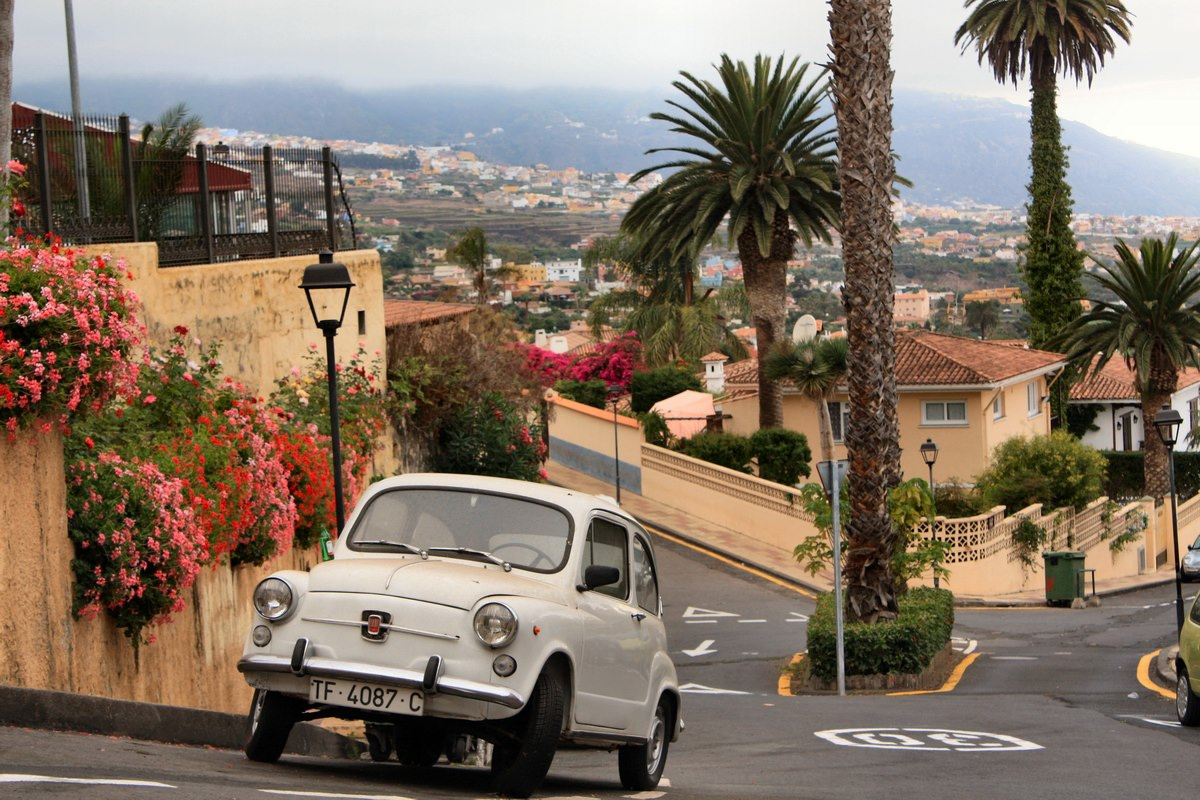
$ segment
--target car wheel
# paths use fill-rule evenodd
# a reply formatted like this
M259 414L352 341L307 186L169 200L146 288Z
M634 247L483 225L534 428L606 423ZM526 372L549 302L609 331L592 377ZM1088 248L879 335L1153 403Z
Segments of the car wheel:
M1190 681L1186 668L1180 663L1177 670L1176 711L1180 723L1185 726L1195 726L1200 725L1200 697L1195 694L1191 688Z
M397 727L396 734L396 751L398 759L403 766L427 768L433 766L442 756L444 748L444 737L439 734L419 731L404 731Z
M292 728L297 720L299 713L299 708L296 702L280 694L256 688L252 702L249 718L250 731L244 750L247 757L251 760L269 763L277 761L283 751Z
M550 672L543 672L535 685L532 696L526 708L516 718L513 739L496 742L492 757L492 771L493 787L499 794L512 797L527 798L538 788L548 771L553 760L562 728L564 712L564 687L558 676Z
M392 740L389 727L378 725L368 724L365 728L365 733L369 755L372 761L381 762L389 760L392 749Z
M618 762L621 783L624 788L637 791L647 791L655 788L660 780L665 766L670 738L670 716L661 699L656 709L649 738L644 744L624 746L619 749Z

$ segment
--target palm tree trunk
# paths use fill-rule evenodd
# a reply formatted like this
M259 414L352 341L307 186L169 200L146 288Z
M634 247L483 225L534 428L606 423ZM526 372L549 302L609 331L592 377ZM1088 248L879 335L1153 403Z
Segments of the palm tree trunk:
M1151 424L1154 417L1168 403L1177 385L1178 372L1163 362L1162 358L1153 353L1148 384L1142 393L1143 441L1143 471L1144 493L1155 498L1161 498L1167 495L1170 489L1168 469L1168 459L1172 456Z
M757 349L760 357L785 334L786 320L786 278L787 262L793 254L795 240L786 210L778 209L774 218L770 252L766 257L761 255L752 226L747 225L738 236L737 245L743 268L743 277L757 338ZM779 383L766 378L760 368L759 373L759 428L781 427L783 423L782 402L782 388Z
M818 421L819 431L819 444L823 461L833 461L833 442L832 425L829 405L831 393L823 393L815 398L819 405Z
M845 438L850 460L849 482L851 512L846 563L847 609L851 620L872 622L895 617L897 588L890 564L897 543L887 506L888 492L900 479L893 315L893 285L891 191L896 172L891 147L892 71L890 67L891 11L888 0L830 0L832 87L837 124L842 210L841 234L846 278L843 294L850 351L847 379L851 414Z

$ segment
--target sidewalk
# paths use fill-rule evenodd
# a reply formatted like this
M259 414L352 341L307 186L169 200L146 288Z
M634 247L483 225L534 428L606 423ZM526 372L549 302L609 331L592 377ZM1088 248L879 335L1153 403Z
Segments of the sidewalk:
M828 571L812 577L794 559L790 551L769 545L740 532L708 522L701 517L644 497L622 487L621 506L645 524L702 548L812 592L832 591L832 574ZM551 483L591 494L613 496L615 489L611 484L551 461L545 466ZM1019 592L985 596L956 596L956 604L962 606L1044 606L1046 602L1044 586L1036 585ZM1173 575L1155 574L1096 580L1096 596L1102 598L1173 582Z

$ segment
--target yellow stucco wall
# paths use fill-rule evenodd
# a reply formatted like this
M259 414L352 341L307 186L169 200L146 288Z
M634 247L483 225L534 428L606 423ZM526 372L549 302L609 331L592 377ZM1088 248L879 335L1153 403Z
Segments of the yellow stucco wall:
M260 395L270 394L276 380L303 363L311 345L316 344L323 360L324 338L315 326L303 290L298 288L306 266L317 261L313 255L166 268L158 268L157 245L150 243L97 245L88 249L93 253L109 253L115 258L124 258L132 279L129 284L141 300L150 343L160 347L170 340L174 327L182 325L204 342L220 341L224 372ZM335 261L346 265L354 283L344 321L335 342L339 360L345 362L363 342L369 358L384 352L386 344L383 311L383 287L380 260L376 250L336 252ZM365 329L360 333L360 315Z

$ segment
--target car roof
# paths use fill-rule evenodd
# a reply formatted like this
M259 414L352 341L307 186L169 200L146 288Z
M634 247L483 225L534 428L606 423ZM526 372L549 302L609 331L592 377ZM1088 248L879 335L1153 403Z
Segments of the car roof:
M559 506L573 514L586 514L597 507L632 519L630 515L622 509L610 498L593 495L549 484L495 477L449 473L409 473L380 480L370 486L368 494L399 488L444 488L460 490L476 490L518 496Z

